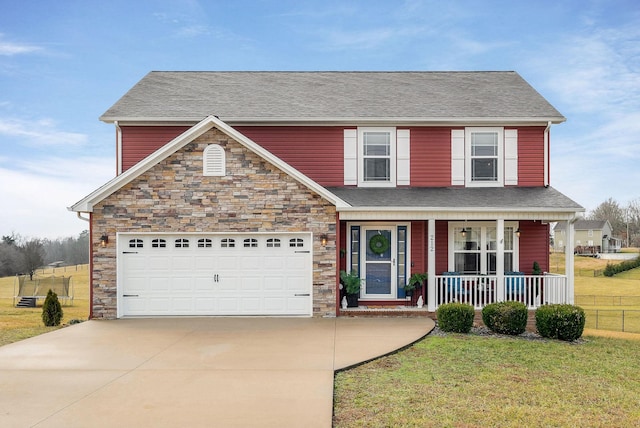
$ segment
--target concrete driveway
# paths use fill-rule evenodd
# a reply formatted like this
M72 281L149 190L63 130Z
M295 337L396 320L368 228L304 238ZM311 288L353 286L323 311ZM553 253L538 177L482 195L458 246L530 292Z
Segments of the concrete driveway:
M330 427L332 423L333 383L334 371L380 356L412 343L430 332L435 324L428 318L345 318L332 319L300 318L200 318L126 319L114 321L90 321L5 346L0 348L0 427Z

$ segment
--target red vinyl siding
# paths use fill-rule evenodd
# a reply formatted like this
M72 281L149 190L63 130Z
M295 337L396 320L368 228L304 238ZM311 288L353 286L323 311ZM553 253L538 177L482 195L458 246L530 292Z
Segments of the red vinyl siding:
M188 129L190 128L186 126L122 126L122 170L123 172L130 168L155 151Z
M522 127L518 129L518 186L527 187L544 185L544 127Z
M343 164L344 142L344 127L304 127L298 126L286 127L282 126L266 127L254 127L238 126L237 130L318 183L324 186L342 186L344 182Z
M549 225L540 222L528 221L519 221L519 227L521 234L519 240L520 271L524 272L529 275L532 273L533 262L537 260L543 272L549 272Z
M451 185L451 128L435 127L416 127L410 129L411 147L410 159L411 165L411 186L418 187L446 187Z

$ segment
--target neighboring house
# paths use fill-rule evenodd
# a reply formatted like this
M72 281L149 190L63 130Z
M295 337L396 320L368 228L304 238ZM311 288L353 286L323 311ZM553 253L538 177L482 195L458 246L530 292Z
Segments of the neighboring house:
M612 227L608 220L579 220L574 225L575 234L574 239L574 253L584 255L595 255L601 253L605 253L620 252L622 239L613 237ZM567 242L566 235L566 224L562 223L558 223L554 228L554 250L559 251L565 251L565 246Z
M154 315L276 315L335 316L340 314L339 270L355 271L362 279L360 305L396 305L405 302L404 286L412 273L429 272L424 297L429 311L446 301L466 301L479 308L490 302L518 298L533 307L546 302L573 302L573 251L566 252L566 275L531 276L534 262L549 271L549 222L560 222L570 230L583 207L549 186L550 127L566 119L515 72L150 72L100 118L115 125L117 176L69 209L90 216L92 318Z

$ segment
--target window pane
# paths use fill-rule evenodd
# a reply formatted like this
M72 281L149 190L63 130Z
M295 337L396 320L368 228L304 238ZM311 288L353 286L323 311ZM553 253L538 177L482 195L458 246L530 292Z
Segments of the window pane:
M489 159L485 158L483 159L472 159L471 165L472 167L472 179L475 181L497 181L497 159Z
M471 152L472 156L497 156L498 144L498 137L497 133L492 132L488 133L472 133Z
M508 272L514 271L513 264L513 253L505 253L504 256L504 269L507 273Z
M514 231L513 232L513 227L505 227L504 236L505 241L504 239L505 244L504 247L505 251L512 251L514 247L513 246L513 241L514 241L513 237Z
M454 257L454 261L455 271L465 274L480 274L480 253L456 253Z
M364 159L364 181L390 181L390 160L387 158L375 158L371 159Z
M487 227L486 237L487 243L487 249L492 251L496 251L497 249L497 231L495 227Z
M363 134L364 154L366 156L390 156L390 136L388 132L366 132Z

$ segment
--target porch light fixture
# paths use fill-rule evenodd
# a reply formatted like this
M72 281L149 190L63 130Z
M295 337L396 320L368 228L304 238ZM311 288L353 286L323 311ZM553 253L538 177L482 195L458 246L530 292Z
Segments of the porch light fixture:
M324 246L326 246L328 242L328 236L325 234L324 234L320 236L321 245Z
M105 248L107 246L109 239L108 241L108 236L105 234L103 234L100 238L100 244L102 248Z
M467 232L466 229L467 228L463 228L461 232L461 236L464 237L466 237Z
M519 237L520 237L521 233L520 229L518 228L520 227L518 227L515 232L516 236Z

